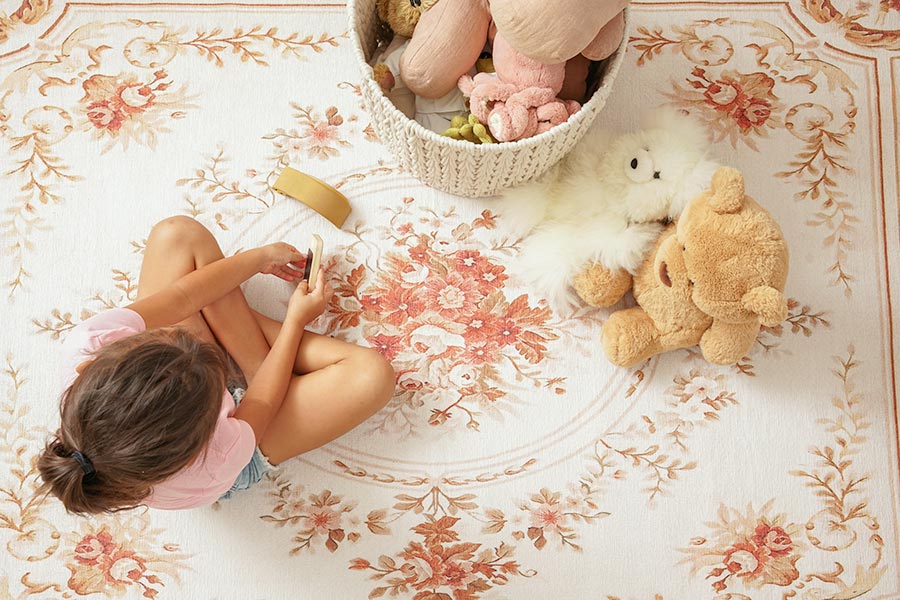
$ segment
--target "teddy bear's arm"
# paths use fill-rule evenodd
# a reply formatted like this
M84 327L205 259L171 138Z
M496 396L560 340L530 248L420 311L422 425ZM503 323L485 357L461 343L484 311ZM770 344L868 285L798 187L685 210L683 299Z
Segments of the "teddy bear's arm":
M632 276L623 269L610 270L599 263L593 263L576 275L573 282L573 286L581 299L588 305L598 307L608 307L619 301L632 286Z
M603 326L601 336L602 345L609 360L614 364L624 367L631 367L652 356L666 350L660 343L660 332L656 325L647 313L639 306L614 312Z

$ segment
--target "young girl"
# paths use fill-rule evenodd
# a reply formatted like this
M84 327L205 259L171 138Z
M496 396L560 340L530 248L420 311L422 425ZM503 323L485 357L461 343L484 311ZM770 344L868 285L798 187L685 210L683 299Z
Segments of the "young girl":
M209 504L258 482L272 466L322 445L350 430L383 407L393 394L395 379L392 367L375 351L304 331L304 327L324 311L332 292L320 271L317 282L300 281L306 257L288 244L276 243L225 258L211 233L196 221L186 217L170 217L156 225L149 236L142 265L136 302L127 307L103 312L74 327L64 345L61 426L38 460L44 489L57 496L71 513L92 514L117 511L141 505L164 509L190 508ZM239 285L258 272L300 282L291 297L283 324L250 309ZM233 396L226 390L228 352L248 383L245 394Z

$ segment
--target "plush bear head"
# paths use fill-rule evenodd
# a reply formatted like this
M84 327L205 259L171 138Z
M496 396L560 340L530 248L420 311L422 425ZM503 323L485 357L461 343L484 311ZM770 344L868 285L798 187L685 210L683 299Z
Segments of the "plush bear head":
M697 307L691 299L692 289L682 250L675 234L675 225L671 225L664 230L633 278L633 294L638 306L614 312L603 326L601 340L605 353L611 362L620 366L631 367L656 354L698 344L712 323L712 318ZM603 267L597 266L587 273L602 285L607 282L598 279ZM587 298L582 289L577 288L582 298ZM587 278L582 276L581 283L587 283Z
M406 37L411 37L422 14L434 5L439 0L377 0L377 9L379 17L390 26L394 34Z
M780 228L770 213L745 194L743 176L735 168L721 167L713 176L711 189L701 194L686 207L677 225L677 239L683 250L683 260L693 286L692 299L703 312L726 323L741 323L753 321L769 326L777 325L787 317L787 305L783 294L788 270L788 249Z
M606 143L601 152L585 154L601 156L593 167L586 164L577 164L576 168L583 170L590 168L596 172L596 180L603 182L604 196L614 202L619 212L635 223L676 219L690 201L707 188L718 164L708 158L708 143L705 129L696 121L673 110L660 109L651 113L641 130L616 137L610 142L588 140L583 144Z

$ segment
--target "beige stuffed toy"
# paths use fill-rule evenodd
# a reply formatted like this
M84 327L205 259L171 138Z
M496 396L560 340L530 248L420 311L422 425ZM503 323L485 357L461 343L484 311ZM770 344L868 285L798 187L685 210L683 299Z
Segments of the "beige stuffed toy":
M787 304L783 294L788 268L788 250L780 228L768 212L744 193L743 178L739 171L723 166L713 175L712 188L688 204L677 224L665 230L633 279L633 294L639 306L614 312L603 326L602 345L611 362L620 366L632 366L658 353L699 344L704 358L715 364L733 364L750 351L762 325L775 326L787 317ZM611 273L596 265L577 275L574 284L577 292L588 304L607 306L621 298L630 278L626 273Z

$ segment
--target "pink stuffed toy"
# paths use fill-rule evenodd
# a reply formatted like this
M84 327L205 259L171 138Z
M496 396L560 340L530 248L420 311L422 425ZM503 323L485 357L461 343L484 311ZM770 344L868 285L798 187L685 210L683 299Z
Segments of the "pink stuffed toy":
M473 77L464 74L459 80L459 87L470 100L470 111L483 123L487 125L497 141L513 141L534 136L564 122L580 108L580 104L572 100L562 100L557 97L562 88L565 77L565 63L546 65L524 56L511 47L504 37L498 33L494 39L493 58L496 75L481 72Z

